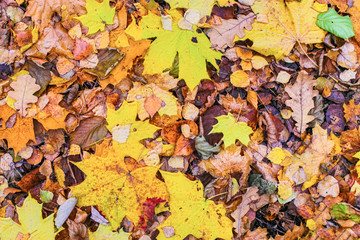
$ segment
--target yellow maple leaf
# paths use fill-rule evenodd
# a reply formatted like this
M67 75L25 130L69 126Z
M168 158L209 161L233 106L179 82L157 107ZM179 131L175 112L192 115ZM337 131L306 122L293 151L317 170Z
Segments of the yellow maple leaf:
M224 134L222 139L224 142L225 147L227 147L235 143L236 139L238 139L243 145L247 146L250 141L249 135L254 132L253 131L245 122L238 122L230 112L229 111L228 115L222 115L216 118L219 122L215 125L214 125L210 133L220 133Z
M170 195L170 200L169 204L171 211L171 215L166 219L164 223L159 226L160 233L157 239L159 240L163 240L167 239L172 240L176 239L181 240L190 234L197 238L201 238L205 240L218 238L231 239L233 235L232 232L232 221L225 216L225 208L222 204L217 205L212 201L203 197L203 184L198 180L194 181L188 180L182 172L173 173L161 171ZM162 229L165 227L173 227L175 230L175 234L171 237L167 238Z
M113 230L117 228L125 216L136 225L139 221L143 210L143 203L149 198L160 198L164 200L168 200L168 195L165 184L155 177L159 167L137 167L135 162L129 163L125 163L124 158L126 149L122 148L115 149L106 145L105 141L103 144L98 146L100 155L96 154L76 164L86 175L85 181L71 188L73 195L78 198L78 206L84 206L97 205L109 221Z
M128 103L126 100L120 108L120 109L116 111L108 107L108 114L106 119L109 124L108 127L113 135L114 145L120 148L124 147L126 150L124 154L138 160L141 160L141 157L145 155L148 151L139 141L146 138L152 138L155 131L157 131L159 128L149 123L149 120L141 121L136 121L137 112L138 106L137 102Z
M109 4L109 0L104 0L100 3L95 0L86 0L86 6L87 14L75 18L78 19L85 26L89 28L87 35L88 34L93 34L100 30L100 31L104 31L105 29L105 24L113 24L113 20L115 13L115 8L111 8Z
M283 0L265 0L263 1L256 1L251 7L254 13L256 13L258 17L266 18L268 20L266 21L259 22L259 20L252 24L253 29L250 31L245 30L246 34L241 40L250 39L253 41L252 49L267 56L270 55L274 55L276 59L281 59L288 55L296 43L301 44L301 43L305 44L318 43L322 42L325 36L326 32L319 28L315 23L317 19L318 12L313 9L313 0L291 1L284 2ZM234 41L239 40L237 36Z
M30 237L26 239L37 240L48 240L55 239L54 217L53 214L49 215L47 218L43 219L42 214L42 204L40 204L34 199L29 195L24 201L23 205L21 207L17 207L17 211L20 224L16 223L10 218L0 218L0 239L5 240L10 240L19 239L16 237L26 235Z
M313 130L312 142L304 152L302 155L294 154L292 158L292 163L286 167L285 174L286 176L297 184L304 183L302 189L304 190L313 185L317 182L321 174L320 169L320 164L329 162L330 160L329 154L331 153L334 145L334 141L327 137L327 130L322 129L317 123ZM299 176L304 175L300 177L293 177L295 176ZM305 174L301 174L302 171Z
M95 232L89 232L89 240L109 240L113 239L122 240L126 240L129 238L130 234L121 230L118 232L113 232L110 226L105 226L101 224L100 224L98 228Z

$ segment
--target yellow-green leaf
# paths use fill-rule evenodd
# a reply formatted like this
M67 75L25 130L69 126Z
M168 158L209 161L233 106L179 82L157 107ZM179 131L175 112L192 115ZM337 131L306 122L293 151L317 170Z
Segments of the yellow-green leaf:
M228 115L222 115L216 118L219 122L215 125L214 125L210 133L220 133L224 134L222 139L224 143L225 147L227 147L235 143L236 139L237 139L243 144L247 146L250 141L249 135L253 132L252 128L251 128L244 122L238 122L231 113L228 113Z
M130 233L124 232L122 229L118 232L113 232L110 226L105 226L101 224L100 224L98 228L95 232L89 232L89 240L128 240Z
M100 30L100 31L104 31L105 29L105 24L113 24L113 20L115 13L115 8L111 8L109 4L109 0L104 0L100 3L95 0L86 0L86 6L87 14L83 15L79 17L76 17L83 25L89 28L89 30L87 34L93 34Z
M216 204L212 201L203 197L203 185L199 180L193 181L189 180L182 172L173 173L161 171L170 195L170 199L169 206L172 214L166 219L164 223L159 226L160 233L157 239L160 240L181 240L190 234L191 234L197 238L201 238L205 240L212 240L217 238L228 239L233 238L232 229L233 222L225 216L226 210L222 204ZM165 227L173 227L175 231L175 235L171 237L167 238L162 229Z
M10 218L0 218L0 240L12 240L17 239L17 235L25 235L29 236L29 239L44 240L48 240L55 239L54 217L53 214L44 219L43 220L42 213L42 204L40 204L34 199L29 195L25 200L22 206L17 208L18 217L20 225L15 222Z
M153 74L160 73L171 67L177 54L179 58L179 78L184 79L191 91L199 84L202 79L209 79L206 66L206 61L210 62L215 68L218 68L216 61L216 59L220 59L222 54L211 49L211 43L204 33L199 29L195 29L192 31L180 29L177 24L177 20L181 18L181 15L174 11L170 11L173 19L172 31L164 30L161 23L161 17L155 15L150 13L142 18L141 25L143 38L156 38L152 43L144 58L144 74Z

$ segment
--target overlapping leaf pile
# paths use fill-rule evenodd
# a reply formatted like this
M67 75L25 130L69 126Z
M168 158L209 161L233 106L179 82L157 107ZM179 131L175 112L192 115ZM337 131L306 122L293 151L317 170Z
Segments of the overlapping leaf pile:
M130 0L120 1L98 0L9 0L0 2L0 170L0 239L226 239L356 239L360 237L360 92L359 1L317 0L288 1L276 0L192 0L180 1Z

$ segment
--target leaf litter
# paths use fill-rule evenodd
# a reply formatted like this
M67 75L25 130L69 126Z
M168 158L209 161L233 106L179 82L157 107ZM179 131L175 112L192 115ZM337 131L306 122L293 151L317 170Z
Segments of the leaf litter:
M277 0L243 1L180 1L129 0L125 1L89 0L19 0L1 2L0 79L0 239L285 239L356 239L360 237L359 224L360 107L359 76L359 4L334 0L281 1Z

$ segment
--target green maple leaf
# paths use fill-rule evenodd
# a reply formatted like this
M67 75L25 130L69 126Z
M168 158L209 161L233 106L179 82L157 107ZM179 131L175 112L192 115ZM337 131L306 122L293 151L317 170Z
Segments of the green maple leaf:
M238 139L243 145L247 146L250 141L249 135L253 132L252 128L247 125L247 123L243 122L237 122L237 121L231 113L228 113L228 115L222 115L216 118L219 122L215 125L214 125L210 133L220 133L224 134L222 139L224 143L225 147L227 147L235 143L236 139Z
M171 67L177 54L179 58L179 78L184 80L191 91L199 84L202 79L209 79L206 67L206 61L210 62L213 66L217 68L216 59L220 59L222 54L211 49L211 43L204 33L198 29L194 29L194 31L180 29L177 25L178 19L182 17L181 15L173 11L168 11L171 12L172 22L172 30L166 30L162 28L161 17L155 15L150 13L141 20L142 38L156 38L152 43L144 58L144 74L153 74L160 73ZM134 31L133 33L127 32L131 35L139 34Z
M115 13L115 8L111 8L109 4L109 0L103 0L102 4L97 2L98 1L92 0L86 0L86 6L87 14L83 15L79 17L75 17L85 26L88 27L89 31L88 31L87 35L96 33L98 31L104 31L105 29L105 24L113 24L113 20Z
M346 39L353 37L355 35L352 22L349 16L341 16L332 8L327 11L328 12L320 13L317 18L316 25L321 28L341 38Z

